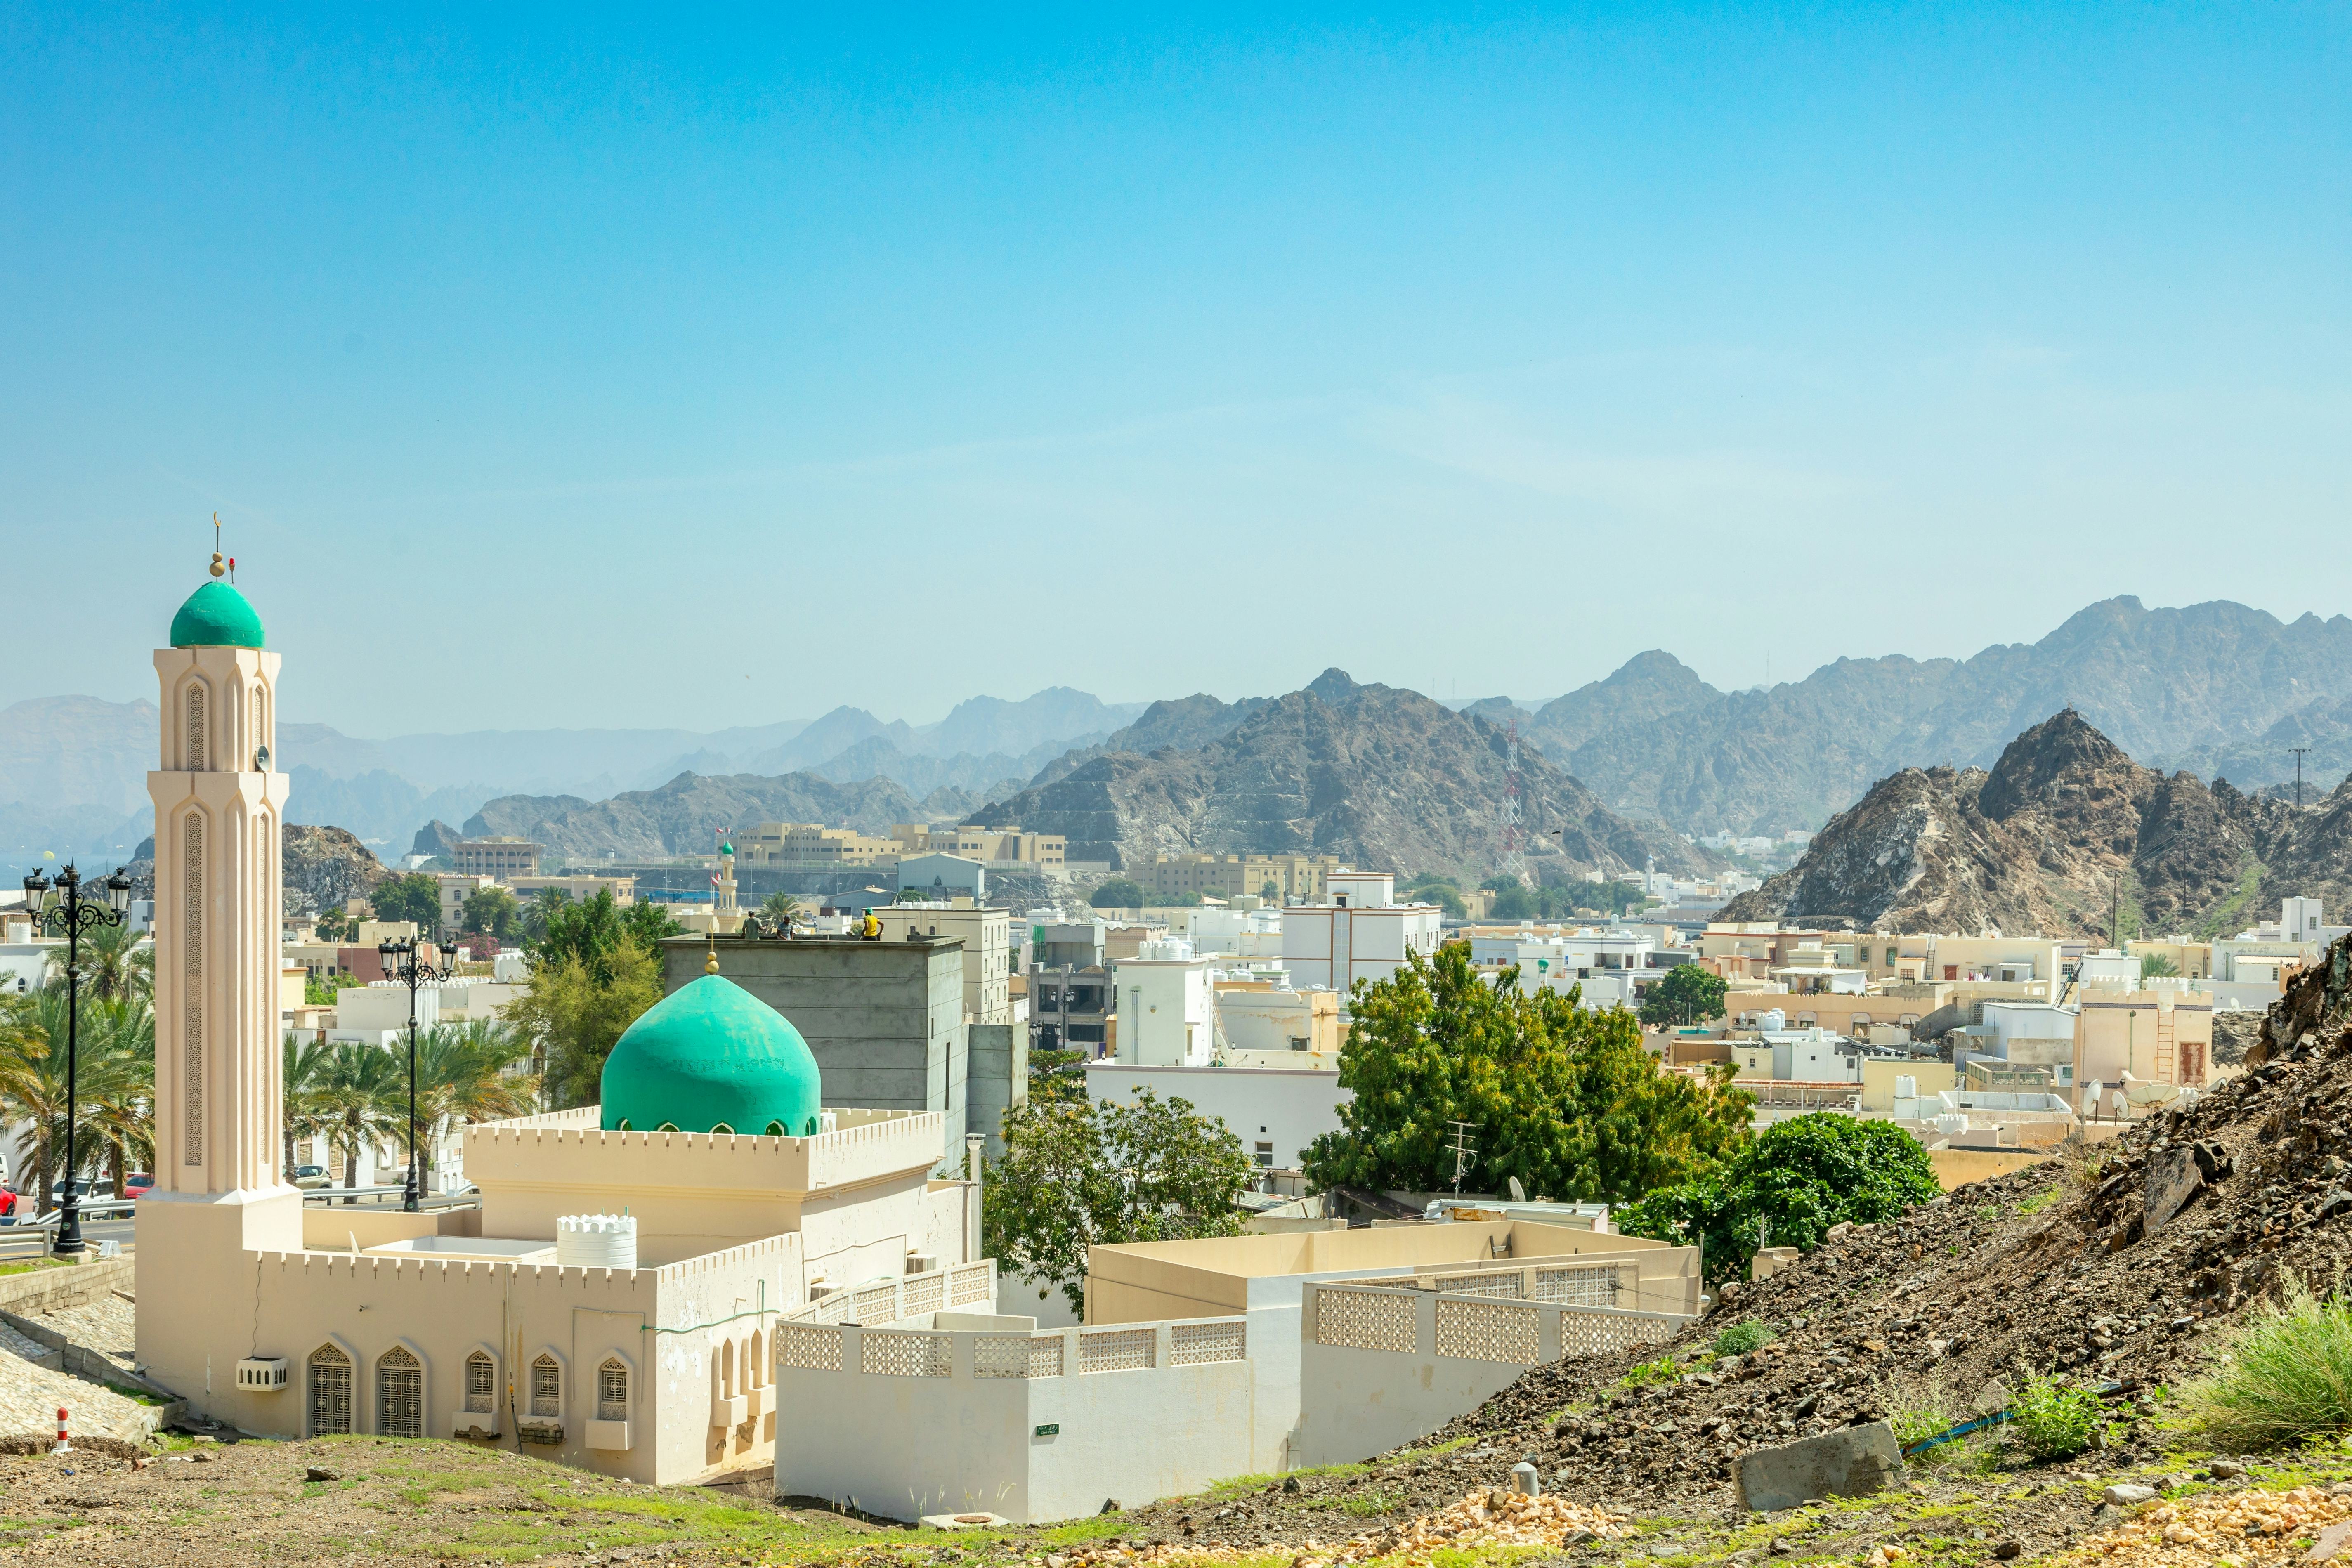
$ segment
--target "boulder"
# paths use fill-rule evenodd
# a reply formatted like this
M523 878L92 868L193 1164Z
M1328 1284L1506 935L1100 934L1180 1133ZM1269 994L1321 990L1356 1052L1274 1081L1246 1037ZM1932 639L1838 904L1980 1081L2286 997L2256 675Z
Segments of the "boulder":
M1864 1496L1885 1489L1903 1469L1900 1449L1890 1425L1883 1421L1840 1429L1783 1446L1747 1454L1734 1462L1734 1480L1742 1506L1751 1510L1772 1511L1799 1506L1808 1500L1834 1496Z
M2144 1236L2152 1237L2158 1234L2180 1211L2204 1184L2205 1178L2193 1148L2173 1147L2154 1155L2148 1160L2145 1191Z

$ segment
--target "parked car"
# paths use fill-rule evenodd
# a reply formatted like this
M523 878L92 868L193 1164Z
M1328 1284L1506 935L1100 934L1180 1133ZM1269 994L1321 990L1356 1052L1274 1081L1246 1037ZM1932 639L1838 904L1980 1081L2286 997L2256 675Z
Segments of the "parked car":
M114 1196L114 1188L111 1180L76 1179L75 1187L77 1197L84 1203L110 1199ZM61 1206L65 1194L65 1183L60 1179L52 1183L49 1193L49 1203L52 1207Z
M123 1187L123 1197L134 1201L146 1195L155 1185L155 1177L151 1173L139 1173L126 1175Z
M331 1178L325 1167L318 1164L301 1164L295 1167L291 1178L293 1185L305 1190L314 1190L331 1185Z
M11 1188L0 1188L0 1226L13 1226L17 1222L19 1195Z

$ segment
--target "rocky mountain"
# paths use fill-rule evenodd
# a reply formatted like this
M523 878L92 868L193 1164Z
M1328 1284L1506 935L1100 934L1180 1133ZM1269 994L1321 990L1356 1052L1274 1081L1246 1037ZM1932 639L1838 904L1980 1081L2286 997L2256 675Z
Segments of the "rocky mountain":
M346 899L367 896L387 874L386 869L356 837L341 827L289 824L282 830L281 858L286 901L289 908L314 911L341 908Z
M1720 918L1850 924L1861 929L1969 934L1990 930L2105 938L2120 899L2126 932L2236 930L2287 895L2314 893L2336 904L2352 891L2352 780L2309 808L2244 794L2222 779L2209 787L2185 770L2168 774L2137 763L2074 710L2064 710L2015 737L1990 769L1906 768L1882 780L1819 834L1800 863L1727 906Z
M1225 732L1189 749L1164 745L1148 752L1109 748L996 805L990 816L1069 837L1068 858L1139 866L1160 852L1332 853L1357 866L1410 872L1442 871L1481 877L1491 871L1507 764L1503 731L1412 691L1355 682L1333 669L1303 690L1257 704ZM1531 871L1558 880L1592 869L1620 876L1654 859L1659 870L1700 871L1710 858L1669 831L1620 818L1571 777L1528 754L1522 778ZM1143 731L1157 708L1133 728Z
M2313 744L2306 766L2332 781L2352 766L2352 619L2307 615L2291 623L2227 601L2151 611L2128 595L2090 605L2037 643L1990 647L1967 660L1843 659L1769 690L1718 692L1664 651L1642 654L1610 677L1547 703L1521 732L1614 809L1704 833L1723 826L1743 832L1816 826L1862 795L1873 781L1905 767L1989 767L2009 738L2037 718L2070 705L2127 750L2168 768L2187 766L2258 784L2293 775L2292 744Z
M903 787L884 779L845 784L803 772L773 778L745 774L703 776L686 772L654 790L626 792L599 802L574 796L506 796L488 802L463 826L466 836L519 835L548 846L550 861L628 860L709 853L718 833L761 821L818 822L880 835L897 823L924 820L919 806Z

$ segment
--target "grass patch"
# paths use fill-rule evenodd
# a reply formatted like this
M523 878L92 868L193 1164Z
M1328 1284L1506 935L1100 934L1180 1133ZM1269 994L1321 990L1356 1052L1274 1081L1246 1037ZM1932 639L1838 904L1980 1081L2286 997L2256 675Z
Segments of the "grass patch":
M2021 1215L2029 1215L2040 1213L2060 1198L2063 1194L2063 1189L2062 1185L2054 1184L2031 1195L2018 1205L2018 1211Z
M2198 1425L2224 1450L2272 1450L2339 1434L2352 1427L2352 1310L2340 1300L2321 1300L2299 1277L2288 1273L2284 1282L2284 1300L2265 1307L2234 1339L2218 1373L2191 1394L2190 1404Z
M1751 1318L1731 1325L1716 1335L1711 1347L1716 1356L1746 1355L1762 1348L1776 1337L1771 1330L1760 1321Z
M2011 1400L2011 1418L2004 1429L2005 1435L2039 1463L2071 1458L2090 1448L2105 1426L2105 1413L2095 1392L2086 1387L2038 1374L2027 1377Z
M1634 1365L1619 1380L1622 1386L1636 1388L1654 1384L1676 1381L1682 1372L1670 1354L1650 1362Z

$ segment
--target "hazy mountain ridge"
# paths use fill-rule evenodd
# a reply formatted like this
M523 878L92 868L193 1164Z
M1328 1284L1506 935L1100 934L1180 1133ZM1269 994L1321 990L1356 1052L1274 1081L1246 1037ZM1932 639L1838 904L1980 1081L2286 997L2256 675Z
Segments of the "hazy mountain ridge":
M1967 660L1841 659L1770 690L1718 692L1664 651L1643 653L1612 675L1548 704L1521 732L1620 812L1659 817L1691 831L1813 827L1903 766L1990 766L2011 735L2069 703L2126 750L2168 766L2198 762L2254 784L2292 774L2293 760L2280 744L2299 713L2327 740L2317 751L2336 777L2352 757L2352 618L2305 616L2290 623L2227 601L2152 611L2127 595L2089 605L2037 643L1991 646Z
M883 835L893 824L920 819L919 804L903 787L885 779L842 784L801 772L775 778L740 774L713 777L683 773L656 790L626 792L602 802L570 796L508 796L490 801L463 825L466 835L514 835L536 839L549 847L549 861L633 860L711 853L720 834L761 821L815 822Z
M1480 878L1493 868L1506 766L1503 732L1410 690L1356 683L1330 669L1304 690L1252 705L1238 723L1197 747L1121 750L1118 736L1097 754L998 805L995 814L1034 831L1066 835L1070 859L1146 865L1157 853L1328 853L1358 866L1410 872L1438 870ZM1559 879L1592 869L1621 875L1654 858L1660 870L1699 872L1712 860L1674 834L1612 814L1576 781L1530 754L1522 766L1531 869ZM1186 723L1223 726L1238 704L1164 716L1160 734Z

